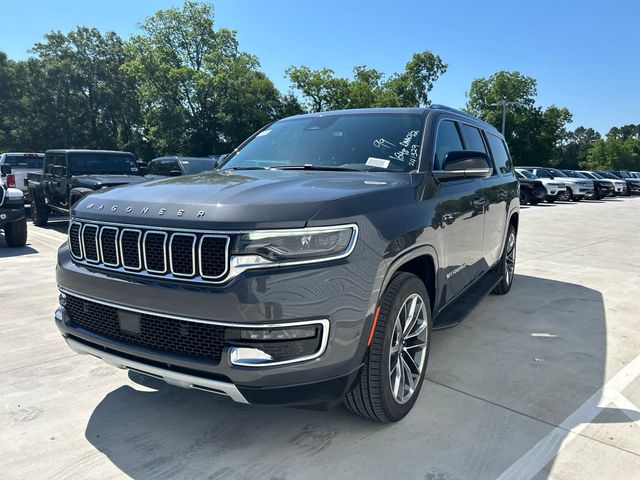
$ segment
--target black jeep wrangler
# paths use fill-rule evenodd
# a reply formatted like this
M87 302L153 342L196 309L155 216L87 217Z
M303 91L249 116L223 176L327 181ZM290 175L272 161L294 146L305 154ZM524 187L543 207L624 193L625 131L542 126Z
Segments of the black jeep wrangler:
M35 226L46 226L50 213L68 214L72 205L85 195L100 189L133 183L139 183L145 180L133 154L128 152L97 150L46 150L42 173L28 173L28 189L31 202L31 217Z
M455 326L487 293L506 294L514 279L519 211L518 184L504 139L494 127L464 113L438 105L427 108L369 109L318 113L287 118L268 125L226 157L219 170L94 193L81 199L72 209L68 242L59 249L56 278L62 295L54 320L71 348L176 385L222 394L242 403L330 406L343 400L352 412L381 421L397 421L408 413L416 401L425 375L432 329Z
M12 165L4 164L0 166L0 230L4 231L5 239L7 246L12 247L21 247L25 245L27 240L27 226L25 214L23 192L17 188L8 187L6 179L11 173Z

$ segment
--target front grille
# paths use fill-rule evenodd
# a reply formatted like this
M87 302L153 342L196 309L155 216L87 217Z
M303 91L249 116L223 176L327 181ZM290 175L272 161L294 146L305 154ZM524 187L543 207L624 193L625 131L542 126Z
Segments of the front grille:
M181 355L219 363L225 343L225 327L218 325L199 323L146 314L135 314L139 320L139 333L131 333L120 328L120 319L117 308L79 298L68 294L65 299L65 308L74 326L118 342L126 344L145 347L162 352Z
M223 281L228 271L228 256L230 237L222 234L213 234L197 231L192 232L163 230L151 227L136 227L123 225L101 224L94 224L90 222L72 221L69 227L69 245L73 258L78 262L98 267L134 274L145 275L173 280L215 282Z

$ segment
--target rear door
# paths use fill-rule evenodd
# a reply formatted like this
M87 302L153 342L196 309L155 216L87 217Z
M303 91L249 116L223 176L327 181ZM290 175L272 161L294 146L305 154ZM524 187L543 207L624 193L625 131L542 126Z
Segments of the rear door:
M64 168L58 169L51 168L51 175L48 176L50 183L50 193L51 203L55 206L64 208L68 208L69 194L70 187L69 180L69 174L67 156L65 153L56 153L54 159L54 166ZM54 174L54 170L61 170L60 174Z
M483 247L483 255L489 267L496 263L501 256L508 223L508 217L510 200L517 196L517 181L514 176L512 162L505 142L498 136L485 131L485 137L495 169L494 173L491 177L482 180L484 194L487 200L485 215L485 231Z
M448 302L473 282L479 274L482 255L483 229L483 215L484 211L483 200L480 190L480 182L476 179L456 179L441 182L438 197L440 201L436 209L440 226L443 254L440 272L440 284L443 285L442 291L441 304ZM436 137L434 169L440 169L447 152L463 150L464 146L458 122L452 119L445 118L438 123Z

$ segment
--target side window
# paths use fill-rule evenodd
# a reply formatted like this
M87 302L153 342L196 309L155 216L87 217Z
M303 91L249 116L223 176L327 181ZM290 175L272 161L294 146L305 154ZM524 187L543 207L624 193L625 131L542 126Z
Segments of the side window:
M53 166L55 162L55 158L54 154L47 154L45 155L44 166L44 173L49 174L53 173L52 172L52 166Z
M497 170L502 174L506 174L512 171L512 167L511 161L505 143L500 138L488 133L487 136L488 141Z
M466 150L483 152L487 154L487 151L479 129L469 125L463 124L461 125L465 138Z
M447 153L451 151L458 151L463 150L462 142L455 122L446 120L441 122L438 127L438 131L436 140L434 164L433 168L437 170L442 168L442 163Z

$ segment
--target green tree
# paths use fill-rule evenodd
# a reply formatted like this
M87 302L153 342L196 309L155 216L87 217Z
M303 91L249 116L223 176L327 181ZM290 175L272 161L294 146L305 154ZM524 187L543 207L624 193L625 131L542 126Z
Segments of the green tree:
M143 33L131 39L124 71L136 78L146 125L145 133L160 153L203 155L213 153L222 153L236 145L252 132L276 117L282 106L283 98L267 77L259 69L259 63L256 57L239 50L235 31L214 28L214 13L212 5L187 0L181 8L172 8L158 11L139 25Z
M500 71L487 78L474 79L467 94L468 100L465 108L469 113L485 120L500 130L502 122L502 101L516 102L507 109L505 136L516 164L553 165L558 164L561 156L563 140L566 134L566 126L571 120L571 114L568 109L553 106L543 109L534 105L537 92L537 83L535 79L516 72Z
M334 71L329 68L313 70L306 66L292 67L286 70L286 75L305 100L307 109L314 112L338 109L377 107L397 107L426 106L430 104L429 94L435 82L446 70L447 66L438 55L425 51L413 55L411 60L406 64L404 72L394 74L387 78L383 73L365 66L356 66L353 71L353 80L335 76Z
M581 126L572 131L568 131L562 136L564 137L561 149L558 165L561 168L565 168L574 169L581 165L586 161L588 153L597 140L601 139L600 133L591 128L586 128Z

